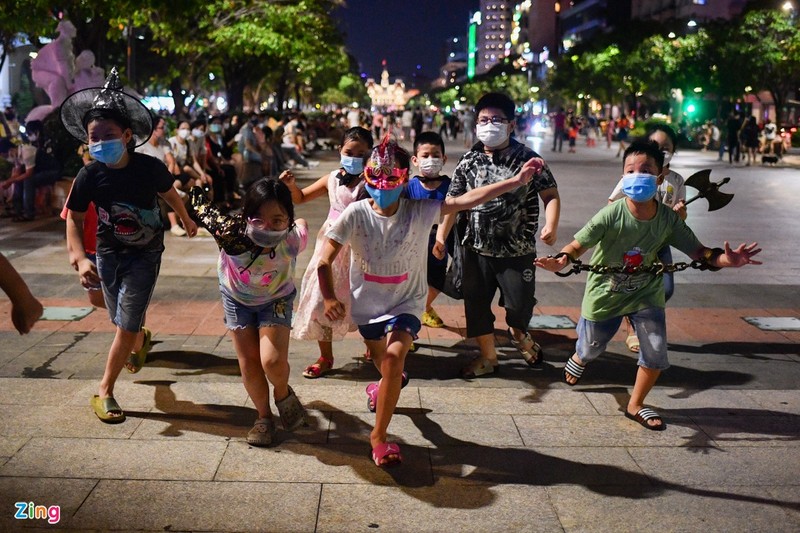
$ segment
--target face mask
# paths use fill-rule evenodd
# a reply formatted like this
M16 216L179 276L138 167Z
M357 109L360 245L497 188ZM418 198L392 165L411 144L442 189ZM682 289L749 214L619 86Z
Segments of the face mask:
M356 175L360 174L363 170L364 166L362 157L354 157L343 155L341 155L340 161L342 167L346 173Z
M421 174L425 177L434 177L438 176L443 167L444 163L442 159L430 157L431 158L427 158L419 159L418 163Z
M400 186L391 189L378 189L369 185L365 185L366 190L370 196L381 209L386 209L398 200L404 187Z
M213 133L218 133L222 131L222 125L218 124L212 124L209 126L209 130Z
M112 139L114 140L102 141L95 143L89 145L89 152L92 157L97 160L108 165L112 165L116 164L122 159L125 149L122 139Z
M284 240L288 234L288 229L277 231L258 229L248 222L246 230L246 236L257 245L266 248L274 248Z
M657 177L651 174L639 173L623 174L623 181L622 190L625 195L635 202L645 202L651 199L655 196L657 189Z
M180 138L182 139L186 139L190 136L190 131L187 129L179 129L177 133Z
M665 150L664 153L663 151L664 157L663 166L668 166L673 156L673 153Z
M479 140L488 148L494 148L503 145L508 139L510 135L506 124L495 125L490 123L483 125L479 124L476 128L476 134Z
M199 129L193 129L191 132L192 136L199 139L200 138L202 138L205 134L205 132L203 130Z

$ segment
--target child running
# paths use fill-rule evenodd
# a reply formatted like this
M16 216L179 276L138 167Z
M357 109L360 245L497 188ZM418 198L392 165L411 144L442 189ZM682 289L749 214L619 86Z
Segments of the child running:
M448 176L439 174L447 160L443 140L439 134L427 130L414 139L414 155L411 159L412 163L420 169L420 175L411 178L406 187L406 192L409 199L420 200L427 199L443 202L449 189L451 181ZM445 324L432 306L435 299L443 290L445 281L447 265L447 256L444 249L442 259L437 258L433 253L433 249L436 244L436 232L438 225L434 224L429 237L427 261L427 276L428 290L425 308L421 318L422 324L434 328L442 328ZM446 248L452 253L453 247L454 235L451 231L447 239Z
M372 199L352 203L333 224L326 234L327 239L318 266L320 289L324 297L326 318L333 321L343 319L349 311L372 355L372 360L381 375L381 381L367 386L368 404L376 409L375 425L370 435L372 458L377 466L400 464L402 460L399 445L388 441L388 427L404 381L403 370L406 355L420 328L420 319L427 293L426 274L426 254L431 227L442 215L470 208L529 182L544 166L542 159L534 158L527 162L518 174L503 181L475 189L456 198L447 197L443 202L427 200L413 201L400 197L409 172L409 155L387 137L372 152L365 169L366 189ZM351 309L336 297L332 264L346 243L351 245L350 275Z
M283 172L280 179L290 188L294 204L306 203L327 193L330 204L328 216L319 231L313 255L303 276L297 312L294 318L292 337L299 340L314 340L318 342L320 354L318 360L304 369L303 377L314 379L322 376L333 368L334 360L332 341L342 339L346 333L357 330L348 312L341 320L330 321L325 315L324 302L318 281L317 268L325 240L324 235L349 204L355 201L364 191L362 176L364 163L373 146L373 137L367 129L360 127L352 127L345 132L340 149L340 169L333 171L302 190L297 187L294 175L290 172ZM345 303L346 309L350 308L350 287L349 283L350 247L345 246L332 266L337 299Z
M178 213L190 237L195 235L197 229L172 185L172 177L163 164L155 158L134 152L133 148L146 142L152 132L152 115L142 103L123 92L116 69L112 69L103 87L86 89L73 94L61 105L61 120L68 132L81 142L89 145L89 151L96 161L82 168L75 179L67 204L66 239L71 264L78 272L84 288L102 286L105 305L116 330L97 395L92 397L91 404L97 417L105 423L118 423L125 420L125 415L114 397L114 385L142 330L145 314L157 280L164 246L163 239L164 229L157 200L158 195ZM98 220L96 255L96 265L87 257L83 240L84 217L90 202L94 203Z
M674 246L695 260L703 260L710 270L761 263L751 258L760 252L756 243L742 244L733 251L726 240L723 248L708 248L702 245L677 212L656 200L657 176L663 172L664 153L654 141L634 141L623 153L623 191L626 197L603 208L575 235L575 239L560 251L566 255L557 259L553 256L536 258L535 266L554 272L563 269L569 262L568 258L577 259L590 248L595 247L591 264L618 267L622 271L610 273L589 273L577 330L576 351L568 360L564 370L564 379L570 387L577 384L585 370L585 365L600 356L618 329L624 316L628 316L634 325L640 344L638 368L632 392L625 410L625 416L650 430L663 430L667 427L661 416L643 404L662 371L669 367L667 350L663 277L632 268L654 264L659 250L666 245Z
M277 179L261 179L252 185L245 196L241 215L224 215L208 201L200 187L193 187L190 192L191 206L201 225L213 235L220 249L217 267L225 324L230 331L237 356L244 386L259 415L245 440L253 446L268 446L272 444L276 431L269 399L269 384L273 386L273 395L284 429L292 431L305 424L305 410L289 384L288 348L293 302L296 292L293 280L297 255L304 250L307 243L307 226L304 219L295 219L290 190Z

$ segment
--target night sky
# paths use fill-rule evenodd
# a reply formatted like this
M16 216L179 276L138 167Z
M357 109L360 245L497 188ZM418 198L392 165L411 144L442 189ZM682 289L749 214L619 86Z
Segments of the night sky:
M479 0L346 0L346 7L338 11L337 17L340 21L340 27L345 34L348 51L360 62L361 70L371 77L379 80L382 69L381 60L386 59L391 81L396 76L411 77L419 64L422 75L432 79L438 76L438 69L445 62L443 47L447 38L454 37L466 39L470 13L479 10Z

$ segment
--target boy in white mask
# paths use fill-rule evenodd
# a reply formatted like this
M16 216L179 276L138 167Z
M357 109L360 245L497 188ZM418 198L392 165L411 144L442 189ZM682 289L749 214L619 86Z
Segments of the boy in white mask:
M412 164L419 168L420 174L411 178L406 188L406 193L409 199L430 199L442 202L446 197L451 181L448 176L439 174L447 160L443 140L440 135L431 131L420 133L414 140L414 154L411 158ZM443 321L432 307L432 303L444 287L447 263L446 254L440 259L435 256L432 251L436 241L436 231L438 226L434 224L429 240L427 265L428 269L427 274L428 292L425 310L421 318L421 322L428 327L439 328L444 327ZM452 237L448 237L447 250L443 249L440 253L444 253L448 250L452 251Z
M464 300L468 338L476 338L481 354L462 370L462 377L471 378L495 373L499 368L494 336L494 317L492 303L497 290L501 290L511 342L521 353L527 365L540 368L543 360L542 350L527 331L535 304L535 273L533 262L536 256L536 235L547 245L555 244L560 211L560 201L556 183L546 164L530 183L460 214L467 220L465 236L458 235L464 247L462 291L471 296ZM476 134L479 140L460 160L453 175L447 199L458 197L476 188L505 181L519 172L526 162L541 156L509 136L515 127L515 104L507 95L500 93L486 93L475 105L477 120ZM438 230L437 241L443 244L455 220L453 215L447 215ZM538 226L540 197L545 210L545 223L540 232Z
M683 221L687 218L687 212L685 204L686 196L686 190L683 177L670 168L670 163L675 152L677 144L677 135L671 127L665 124L656 124L650 130L648 139L657 143L664 154L663 170L657 177L657 186L656 199L676 212ZM639 341L630 320L626 318L626 345L631 352L638 353L639 349ZM665 300L669 300L674 292L674 274L670 272L663 275L664 280ZM625 197L623 190L623 181L622 177L608 199L610 203ZM664 264L669 264L673 261L670 247L666 246L658 252L658 259Z

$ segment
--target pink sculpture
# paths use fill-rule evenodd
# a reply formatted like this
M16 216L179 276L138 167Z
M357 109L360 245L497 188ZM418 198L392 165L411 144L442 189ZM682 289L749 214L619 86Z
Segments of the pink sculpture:
M76 58L73 52L73 40L76 34L76 29L70 21L65 19L58 24L57 30L59 34L57 38L40 49L37 55L31 62L32 79L36 85L44 90L50 99L50 104L38 106L31 110L26 117L26 121L42 120L61 105L68 95L85 88L102 86L105 77L102 69L94 65L95 57L91 51L87 50L82 51Z

